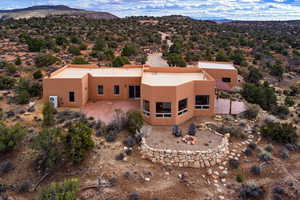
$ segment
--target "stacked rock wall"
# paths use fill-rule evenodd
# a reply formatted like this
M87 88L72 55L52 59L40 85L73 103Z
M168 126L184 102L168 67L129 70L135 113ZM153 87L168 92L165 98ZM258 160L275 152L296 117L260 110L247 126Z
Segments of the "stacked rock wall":
M159 163L165 166L184 167L200 168L204 168L211 167L223 161L226 157L229 152L228 146L229 144L229 134L224 135L226 136L220 135L223 137L221 143L217 147L213 148L209 148L205 151L187 151L181 150L161 149L157 149L150 147L147 143L145 138L142 139L141 150L142 157L151 161L154 163ZM214 134L219 134L218 132Z

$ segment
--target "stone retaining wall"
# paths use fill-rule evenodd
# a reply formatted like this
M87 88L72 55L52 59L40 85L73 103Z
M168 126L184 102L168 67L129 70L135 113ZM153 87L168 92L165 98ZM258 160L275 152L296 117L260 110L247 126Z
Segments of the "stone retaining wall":
M146 142L145 138L142 139L141 148L141 153L143 158L151 161L154 163L159 163L165 166L184 167L200 168L204 168L211 167L223 161L226 157L229 152L229 139L230 135L228 134L222 135L218 133L214 133L223 136L221 143L217 147L209 149L205 151L184 151L180 150L162 149L156 149L149 146Z

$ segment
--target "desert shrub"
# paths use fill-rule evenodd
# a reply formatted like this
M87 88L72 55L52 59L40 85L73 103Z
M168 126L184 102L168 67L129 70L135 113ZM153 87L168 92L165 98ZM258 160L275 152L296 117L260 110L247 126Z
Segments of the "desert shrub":
M261 129L262 136L272 141L274 141L280 143L285 143L283 144L289 143L293 144L296 142L297 138L296 129L293 125L294 124L287 124L275 123L271 123L269 122L262 126Z
M16 96L15 99L17 104L28 104L31 97L36 97L40 96L42 91L42 87L40 83L35 81L33 81L27 78L21 78L18 82L18 83L15 89Z
M130 200L140 200L141 198L140 194L136 192L132 193L131 193L128 198Z
M42 72L40 71L42 70L38 70L33 73L33 78L36 79L41 79L43 76Z
M77 121L70 126L67 134L63 136L63 140L65 147L65 149L70 158L73 163L77 163L81 162L84 158L87 152L91 150L94 146L94 143L91 136L92 136L92 129L90 128L85 124L79 121Z
M45 40L41 38L37 38L27 37L25 41L28 46L29 51L33 52L37 52L41 51L41 50L46 48L46 44Z
M13 169L13 164L9 161L5 161L1 163L0 166L0 176L2 176L2 175L7 173Z
M123 153L119 153L121 154L119 154L114 158L118 161L123 160L125 156Z
M134 135L136 132L140 131L141 127L142 129L143 123L143 119L142 115L140 111L136 111L132 110L127 112L127 117L128 121L127 128L130 133Z
M260 109L260 108L259 106L255 104L251 104L251 106L250 104L248 108L244 113L244 115L247 119L252 120L250 119L255 119L257 116Z
M117 110L114 110L113 121L111 123L112 125L113 123L116 128L116 131L120 131L128 126L128 118L129 116L127 112L126 114L123 110L119 109L115 109ZM137 119L137 116L133 116L138 114L132 114L131 118L132 117L134 118L130 119L134 121ZM135 122L130 122L133 123Z
M273 146L270 144L266 146L265 149L266 151L271 153L273 150Z
M182 136L182 132L178 125L173 125L172 128L172 134L176 137L181 137Z
M38 151L38 156L36 160L37 170L41 171L41 173L45 173L53 170L57 167L61 160L63 155L63 150L61 142L61 133L60 129L54 128L45 128L36 136L32 139L32 148Z
M280 150L279 153L279 157L283 159L288 159L289 157L289 153L287 149L284 148Z
M121 56L117 56L112 62L112 66L115 67L121 67L126 64L130 64L130 63L127 57Z
M10 63L9 64L8 63L6 67L9 74L13 74L17 72L17 68L14 64Z
M243 96L249 103L256 104L260 105L263 109L268 110L269 110L276 105L276 97L275 90L272 88L267 84L261 85L257 85L249 83L245 83L243 89L242 94Z
M21 65L22 63L22 59L21 61L20 57L17 57L15 61L15 65Z
M47 67L54 64L60 60L56 57L50 54L39 54L35 59L35 65L40 68L41 67Z
M188 134L192 136L195 136L196 134L197 128L195 124L193 123L191 123L188 128Z
M255 150L257 146L256 143L252 143L254 142L251 143L247 146L253 150Z
M253 154L253 150L251 148L247 147L244 152L245 155L247 156L251 156Z
M288 95L285 99L285 105L289 106L289 107L294 105L295 103L295 101L290 97Z
M132 56L136 56L138 52L138 49L136 45L131 43L132 44L126 44L124 48L123 47L121 55L124 56L128 57Z
M261 162L267 162L271 160L272 158L271 154L268 152L262 151L264 152L259 153L258 157Z
M246 78L247 82L256 84L262 79L262 75L258 69L254 67L249 67L249 72Z
M130 137L126 138L123 142L123 144L127 147L132 147L137 144L135 139L133 137Z
M76 46L70 46L68 50L70 52L68 53L72 53L71 54L76 56L81 55L80 48Z
M234 159L230 158L232 159L229 159L229 167L232 169L238 169L240 164L238 160Z
M282 105L280 106L276 106L273 108L271 112L272 114L277 116L281 119L286 119L287 115L288 117L289 111L289 110L287 106Z
M31 185L29 182L30 181L25 181L27 180L23 181L19 184L17 188L18 192L23 193L29 192Z
M48 187L42 189L42 190L39 196L39 200L50 200L54 199L65 200L76 200L76 196L79 191L79 180L77 179L71 178L73 179L67 179L62 182L55 183L51 183Z
M4 90L11 89L13 88L16 82L17 81L13 78L8 76L0 75L0 90Z
M253 165L250 169L250 171L253 175L258 176L261 174L261 167L256 165Z
M244 176L243 175L239 173L239 174L236 175L236 181L240 183L244 182Z
M108 132L108 133L105 137L106 141L109 142L114 142L115 141L117 137L117 133L113 131L112 131Z
M263 199L265 192L265 191L262 186L260 187L255 184L248 184L246 185L242 185L239 190L239 195L240 199L245 200Z
M3 153L5 153L14 149L20 142L24 135L26 131L25 127L24 129L20 124L17 124L13 126L7 126L2 122L0 122L0 154Z
M79 56L75 57L72 61L72 64L89 64L89 63L84 57Z
M55 123L54 115L56 112L56 110L50 102L48 102L44 104L42 112L43 116L43 126L47 127L49 126L53 126Z

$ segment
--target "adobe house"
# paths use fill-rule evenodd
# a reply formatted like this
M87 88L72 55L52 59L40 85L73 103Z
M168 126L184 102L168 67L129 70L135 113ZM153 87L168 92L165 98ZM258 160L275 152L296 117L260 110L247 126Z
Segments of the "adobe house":
M52 101L55 105L65 107L84 107L88 101L115 100L139 100L144 118L144 120L153 125L167 125L180 124L189 119L195 116L214 116L217 82L222 81L230 87L236 86L237 82L237 72L231 63L220 63L200 62L196 67L185 68L173 67L159 67L126 65L120 68L104 67L100 67L92 64L88 65L68 65L52 73L50 76L43 79L43 101Z

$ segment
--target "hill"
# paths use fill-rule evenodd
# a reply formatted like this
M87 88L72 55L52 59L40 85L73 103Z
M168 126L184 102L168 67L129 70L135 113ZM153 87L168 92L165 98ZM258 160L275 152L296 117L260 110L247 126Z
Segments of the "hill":
M51 15L62 15L79 16L83 16L88 18L101 19L114 19L118 18L118 17L107 12L91 11L80 9L71 8L67 6L61 5L53 5L55 6L47 5L42 5L40 6L35 6L26 8L9 10L0 10L0 19L9 19L11 18L18 19L36 17L45 17Z

